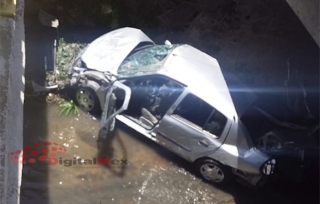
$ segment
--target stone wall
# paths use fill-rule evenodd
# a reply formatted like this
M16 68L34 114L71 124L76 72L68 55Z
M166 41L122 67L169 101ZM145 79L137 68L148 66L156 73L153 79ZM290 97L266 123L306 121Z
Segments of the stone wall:
M17 0L16 18L0 17L0 204L12 204L19 203L21 176L22 164L11 163L7 154L10 152L22 149L23 141L23 113L24 91L24 68L25 64L24 45L24 0Z

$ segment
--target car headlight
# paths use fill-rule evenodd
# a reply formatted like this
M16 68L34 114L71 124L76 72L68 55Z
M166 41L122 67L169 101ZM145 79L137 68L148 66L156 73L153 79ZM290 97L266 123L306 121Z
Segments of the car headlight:
M274 159L269 159L269 160L265 162L262 166L262 172L263 174L268 176L272 174L273 174L276 162L276 160Z

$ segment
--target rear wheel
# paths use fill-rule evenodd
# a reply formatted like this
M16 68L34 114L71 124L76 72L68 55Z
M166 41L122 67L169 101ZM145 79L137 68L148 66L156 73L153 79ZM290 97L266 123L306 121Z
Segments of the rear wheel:
M196 167L198 172L204 180L212 183L219 184L226 184L230 181L231 175L231 170L230 168L219 163L211 159L203 159L199 161L198 160Z

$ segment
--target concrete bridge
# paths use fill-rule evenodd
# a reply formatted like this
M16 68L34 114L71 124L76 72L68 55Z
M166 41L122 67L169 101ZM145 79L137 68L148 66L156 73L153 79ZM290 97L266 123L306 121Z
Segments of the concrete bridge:
M299 18L305 27L318 45L319 46L320 46L319 41L320 38L319 33L320 29L319 14L320 7L319 0L286 0L287 2L295 13Z

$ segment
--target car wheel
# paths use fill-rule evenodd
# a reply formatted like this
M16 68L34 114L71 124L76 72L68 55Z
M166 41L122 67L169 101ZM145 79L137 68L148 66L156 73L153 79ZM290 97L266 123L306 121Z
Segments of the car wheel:
M99 100L96 94L91 88L86 87L82 87L78 89L76 93L76 101L80 108L85 111L87 112L94 113L98 113L101 111L100 104Z
M212 183L219 184L225 184L229 182L231 177L231 170L230 168L219 163L211 159L203 159L198 162L197 163L196 167L198 172L204 180Z

